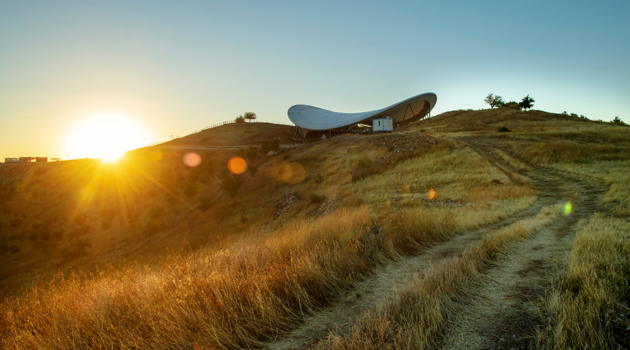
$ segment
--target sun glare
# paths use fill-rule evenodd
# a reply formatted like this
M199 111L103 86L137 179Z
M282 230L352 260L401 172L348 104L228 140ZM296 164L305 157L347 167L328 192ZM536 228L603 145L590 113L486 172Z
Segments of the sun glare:
M106 115L94 117L84 120L75 126L69 133L66 139L66 147L71 158L100 158L104 161L109 162L113 162L117 160L127 151L131 149L136 148L146 143L148 139L146 131L136 123L126 118L119 116Z

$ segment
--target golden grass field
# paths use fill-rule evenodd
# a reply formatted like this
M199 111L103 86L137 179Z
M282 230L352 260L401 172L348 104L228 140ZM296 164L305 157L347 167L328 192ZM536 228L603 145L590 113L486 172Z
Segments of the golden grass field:
M630 205L628 194L630 175L630 128L580 120L538 111L489 110L449 112L407 127L407 131L420 131L436 138L437 144L385 163L374 162L389 149L366 143L360 138L320 142L281 152L277 157L253 157L247 161L259 171L243 173L244 184L233 198L221 188L219 179L228 160L239 151L195 151L204 159L199 167L189 168L180 161L187 151L167 148L151 148L130 153L118 164L107 165L92 160L0 167L0 263L0 348L12 349L114 348L119 349L266 348L328 306L358 283L371 278L375 268L418 255L457 236L508 219L536 203L541 192L527 174L535 169L552 169L601 182L607 187L597 212L582 218L564 257L558 259L549 288L540 303L540 315L536 331L537 347L555 349L596 348L610 347L622 327L616 319L627 310L629 269L627 264ZM313 346L341 349L428 348L438 346L451 314L457 313L489 265L499 264L510 249L563 217L563 197L530 216L484 233L483 238L465 247L461 254L436 261L402 290L373 309L363 311L349 332L332 332ZM501 167L452 137L492 138L503 145L496 155L516 171ZM372 258L363 237L376 224L384 229L383 249ZM495 130L504 125L515 132L498 134ZM290 204L282 202L285 195L296 192ZM369 175L353 180L353 174L367 170Z

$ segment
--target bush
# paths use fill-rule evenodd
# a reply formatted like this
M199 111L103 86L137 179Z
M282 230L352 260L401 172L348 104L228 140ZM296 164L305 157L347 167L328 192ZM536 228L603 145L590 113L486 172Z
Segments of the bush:
M212 198L208 196L205 196L200 198L200 203L198 207L200 211L204 212L208 210L211 206L212 204Z
M570 116L576 118L580 117L575 113L570 113Z
M500 128L499 127L498 132L511 132L511 130L504 126Z
M367 168L371 166L372 166L373 162L371 158L366 155L363 155L359 158L358 163L358 164L360 167Z
M505 104L505 107L507 107L511 109L520 110L521 110L521 106L516 102L514 101L510 101Z
M241 224L242 223L245 223L247 221L247 217L243 215L242 215L240 219Z
M244 117L242 116L238 116L235 120L236 123L245 123L246 121Z
M613 124L621 125L625 125L625 123L617 116L610 122Z
M321 173L319 174L315 177L315 180L314 180L316 184L321 184L323 182L324 178L322 174Z

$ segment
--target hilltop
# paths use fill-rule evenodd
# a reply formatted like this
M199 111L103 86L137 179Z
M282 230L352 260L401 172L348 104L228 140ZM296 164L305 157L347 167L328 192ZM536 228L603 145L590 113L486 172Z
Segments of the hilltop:
M0 345L9 348L66 348L75 343L82 347L162 348L307 348L316 346L341 349L485 347L502 342L515 348L531 345L535 328L543 346L566 348L591 340L594 347L608 346L625 326L611 321L626 311L627 263L630 208L630 128L543 112L498 109L447 112L386 135L344 135L285 150L270 158L256 149L177 149L175 141L130 152L115 165L93 160L0 166L0 290L6 300L0 309ZM190 144L229 142L257 143L285 135L289 126L263 123L240 123L210 129L176 140ZM599 267L603 258L609 268L596 276L577 273L577 260ZM245 159L248 170L237 176L227 171L228 161L236 156ZM608 300L599 305L590 293L604 284L612 287L597 291ZM459 343L458 334L485 342L476 345ZM589 318L614 303L614 313ZM608 246L612 251L593 251L591 246ZM573 298L581 298L582 306L572 310ZM558 276L553 283L541 278L545 274ZM546 294L555 300L537 304ZM198 157L199 162L185 162L184 157ZM232 195L228 189L241 181Z
M278 139L284 141L288 141L288 130L295 128L289 125L260 122L247 122L245 123L230 123L207 129L170 141L164 143L163 145L182 144L207 144L211 145L218 144L257 144L274 139Z

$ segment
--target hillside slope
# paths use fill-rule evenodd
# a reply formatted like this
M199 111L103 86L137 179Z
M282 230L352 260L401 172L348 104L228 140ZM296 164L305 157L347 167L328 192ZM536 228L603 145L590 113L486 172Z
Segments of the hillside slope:
M580 216L587 221L595 208L609 216L607 220L626 220L630 215L630 128L582 120L538 111L487 110L449 112L415 124L393 134L339 137L310 144L268 158L255 150L191 151L162 146L129 152L118 164L107 164L92 160L0 166L0 290L5 301L0 308L0 344L6 348L66 348L77 344L82 347L149 348L222 348L306 346L352 348L415 347L434 346L452 331L446 317L474 304L479 278L498 279L486 266L501 265L515 246L541 232L572 237L578 229L577 217L563 217L557 204L574 203ZM403 266L404 274L388 275L414 283L393 293L402 297L357 301L363 297L362 283L381 283L389 288L392 281L380 278L390 267ZM342 300L356 316L339 324L325 322L313 325ZM248 170L237 176L228 171L228 162L236 156L245 159ZM528 302L543 294L550 285L532 284ZM234 124L226 140L257 124ZM279 126L264 127L262 133L250 135L264 139L281 130ZM544 324L536 316L528 317L524 329ZM611 341L611 322L597 333L608 334L601 342ZM417 287L448 280L448 288ZM204 139L221 138L220 130L206 132ZM569 249L567 240L558 239L554 249ZM242 180L233 197L226 189ZM559 296L564 297L563 284L553 284ZM540 333L556 332L552 321ZM512 130L509 134L496 132L501 125ZM615 225L617 232L622 235L625 226ZM560 274L563 266L549 264ZM610 294L617 304L624 298ZM436 304L422 304L420 300L434 300ZM556 329L572 329L564 323ZM549 307L549 315L559 310Z

